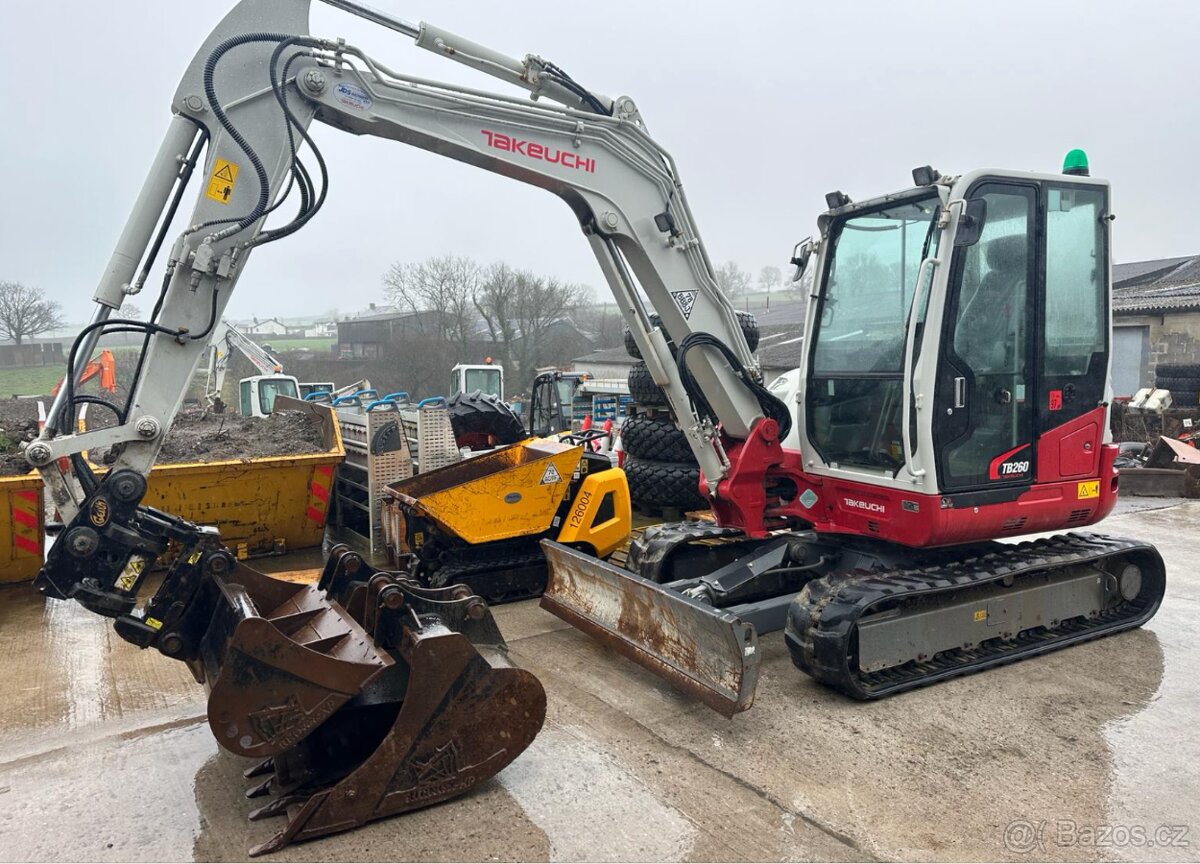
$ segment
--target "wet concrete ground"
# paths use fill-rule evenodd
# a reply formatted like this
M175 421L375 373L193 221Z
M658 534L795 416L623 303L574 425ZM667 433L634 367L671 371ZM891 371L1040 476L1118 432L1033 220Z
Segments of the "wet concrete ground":
M673 692L647 673L609 653L528 602L495 610L516 661L542 679L550 699L546 729L519 760L467 798L285 850L268 860L690 860L1194 860L1200 853L1200 677L1195 622L1200 615L1199 504L1132 499L1102 526L1106 532L1150 540L1168 560L1169 588L1161 612L1143 629L876 703L856 704L823 689L793 669L779 636L763 637L763 671L754 709L729 721ZM204 720L204 694L182 665L123 643L105 622L71 603L44 602L26 585L0 592L0 860L83 861L240 860L278 827L270 822L248 823L241 761L219 750ZM274 564L295 571L313 563L310 556Z

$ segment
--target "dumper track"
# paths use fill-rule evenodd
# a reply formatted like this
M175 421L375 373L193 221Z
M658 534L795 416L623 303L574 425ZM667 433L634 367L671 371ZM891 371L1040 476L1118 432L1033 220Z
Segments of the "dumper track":
M1161 557L1152 546L1136 541L1096 534L1069 534L1012 545L990 544L977 556L922 567L832 573L810 582L791 604L785 636L794 664L817 680L856 699L873 699L1044 653L1109 634L1138 627L1155 615L1165 591L1165 572ZM972 647L940 652L933 657L873 672L861 672L857 667L858 621L866 614L924 598L951 600L951 595L996 582L1005 588L1076 565L1089 564L1111 574L1126 563L1136 563L1142 570L1141 590L1132 600L1124 600L1102 611L1097 617L1069 619L1052 628L1034 627L1008 639L995 637Z
M457 584L465 584L476 594L492 605L506 603L540 596L545 589L547 574L545 559L538 546L522 545L516 548L498 550L485 547L459 551L421 581L433 588L448 587Z

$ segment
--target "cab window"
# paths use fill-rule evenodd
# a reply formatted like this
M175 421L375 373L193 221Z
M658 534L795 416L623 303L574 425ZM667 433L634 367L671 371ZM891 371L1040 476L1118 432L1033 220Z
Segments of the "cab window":
M812 350L811 377L807 394L809 437L828 463L897 471L904 463L901 429L904 355L909 311L917 292L921 261L930 253L939 202L935 193L930 194L851 216L831 228L832 260L827 264Z

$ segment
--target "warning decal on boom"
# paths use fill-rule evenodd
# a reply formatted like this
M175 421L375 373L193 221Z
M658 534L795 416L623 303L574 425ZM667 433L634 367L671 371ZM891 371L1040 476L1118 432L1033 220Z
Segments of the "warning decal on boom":
M206 196L224 205L228 204L236 183L239 166L225 160L217 159L206 192Z
M672 292L672 296L686 320L690 318L696 300L697 292L693 291L680 291L676 292Z

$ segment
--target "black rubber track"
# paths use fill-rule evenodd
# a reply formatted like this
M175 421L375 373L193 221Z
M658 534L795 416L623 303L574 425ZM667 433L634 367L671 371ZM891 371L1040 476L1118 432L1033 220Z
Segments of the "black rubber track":
M683 432L668 418L657 419L643 415L627 418L620 430L622 447L629 456L647 460L695 464L695 457Z
M1104 535L1082 533L1061 535L1009 545L989 544L980 547L979 554L938 565L886 571L839 571L811 581L792 601L784 634L794 664L817 680L855 699L873 699L1047 652L1093 638L1140 626L1157 612L1165 589L1165 570L1159 552L1144 543ZM1012 638L996 638L881 671L865 673L857 669L857 621L866 614L938 596L950 598L971 588L1006 579L1038 581L1080 564L1119 574L1122 560L1136 563L1142 570L1141 590L1133 601L1124 602L1094 618L1071 619L1053 628L1034 627Z
M475 391L471 393L457 393L448 401L448 406L453 433L460 446L468 446L478 449L515 443L527 437L521 420L503 401L492 395Z
M490 604L495 605L540 596L545 588L547 575L545 559L538 546L532 543L527 545L506 546L495 544L486 544L459 551L458 556L441 563L431 575L421 569L419 577L421 582L431 587L440 588L463 583Z
M646 506L679 508L683 510L703 509L708 507L708 500L699 493L699 467L693 463L663 462L627 457L624 466L631 497L634 503Z
M665 393L654 381L648 370L644 361L637 361L632 367L628 375L627 381L631 398L635 403L646 406L655 406L668 404Z
M757 350L760 339L760 329L754 314L744 311L736 311L743 334L751 351ZM636 359L643 359L639 349L633 337L631 332L627 326L624 330L624 344L628 354ZM661 318L656 312L649 317L653 327L662 327ZM673 340L668 340L672 353L675 354L675 344Z

